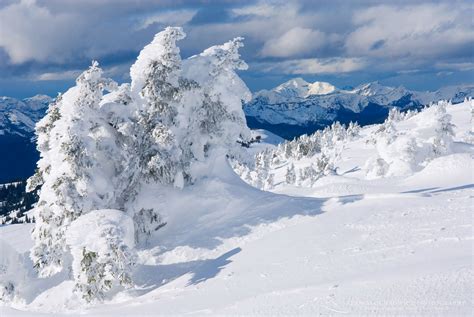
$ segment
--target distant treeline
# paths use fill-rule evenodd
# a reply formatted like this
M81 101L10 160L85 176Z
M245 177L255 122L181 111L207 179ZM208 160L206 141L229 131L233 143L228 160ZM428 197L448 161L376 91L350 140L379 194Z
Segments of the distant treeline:
M26 187L26 180L22 180L14 183L0 184L0 215L1 223L4 224L27 223L34 222L34 217L26 215L26 212L32 209L34 204L38 201L38 189L32 192L27 193L25 189Z

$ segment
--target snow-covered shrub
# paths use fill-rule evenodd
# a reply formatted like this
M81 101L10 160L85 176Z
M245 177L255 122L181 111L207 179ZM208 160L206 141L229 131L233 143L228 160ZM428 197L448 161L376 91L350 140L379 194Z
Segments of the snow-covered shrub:
M274 187L274 175L273 173L269 173L265 181L264 188L267 190L273 189Z
M364 169L368 171L366 175L368 179L371 179L383 177L386 175L389 167L387 163L384 159L379 157L374 157L376 158L369 158L366 163Z
M23 285L23 283L26 273L22 259L19 253L15 251L12 247L2 240L0 240L0 303L23 302L23 299L21 298L20 289Z
M400 111L397 107L393 107L389 110L388 119L389 120L393 122L397 122L403 119L403 117L404 117Z
M358 123L356 122L352 122L352 120L349 124L346 132L348 137L353 139L354 138L359 135L360 129L360 127Z
M122 211L114 210L95 210L85 215L83 215L70 224L66 237L66 241L71 251L73 258L73 271L76 291L87 301L104 298L108 292L119 286L128 287L133 285L131 274L135 262L134 243L134 221Z
M286 183L292 185L296 183L296 175L295 168L293 163L289 163L291 164L287 167L286 175L285 177Z
M160 215L154 209L146 208L142 208L133 215L134 227L134 232L135 242L139 243L148 241L148 240L153 233L166 224L162 219Z
M302 169L299 170L298 185L301 186L305 187L309 187L313 186L316 181L321 177L321 172L312 164L309 166L307 166Z
M438 157L442 155L450 154L454 133L453 128L454 126L451 122L451 116L446 112L446 108L447 102L440 102L436 105L432 107L434 111L432 120L435 132L435 136L431 141L432 145L433 157Z

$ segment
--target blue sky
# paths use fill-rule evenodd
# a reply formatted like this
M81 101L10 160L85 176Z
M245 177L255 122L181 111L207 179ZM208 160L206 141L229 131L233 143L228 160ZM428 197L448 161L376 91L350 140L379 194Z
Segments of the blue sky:
M274 86L293 77L302 77L309 81L328 81L339 87L352 86L377 80L383 84L395 86L401 85L418 90L431 90L448 85L474 82L474 38L473 5L468 1L372 1L312 0L288 1L132 0L0 0L0 95L25 97L40 93L54 95L72 85L76 76L89 65L92 59L99 60L107 75L121 82L128 80L128 70L141 48L167 25L182 26L188 35L180 44L183 59L193 55L212 45L220 44L237 36L245 36L245 46L242 50L242 55L251 68L240 74L252 91Z

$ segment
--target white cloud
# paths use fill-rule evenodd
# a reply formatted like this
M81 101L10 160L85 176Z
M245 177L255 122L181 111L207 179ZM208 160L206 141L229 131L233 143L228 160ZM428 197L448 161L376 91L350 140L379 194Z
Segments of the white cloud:
M300 59L271 63L261 63L254 66L259 69L265 72L271 73L294 74L340 74L353 72L362 69L366 66L366 62L364 60L355 58L336 58L322 59L311 58L307 59Z
M54 15L46 9L38 6L34 0L22 0L21 2L4 7L0 11L0 47L3 47L9 56L12 63L17 64L31 60L44 61L49 60L50 56L55 53L62 50L63 56L71 52L69 49L70 45L74 38L78 37L78 31L81 27L81 21L76 21L76 25L72 25L73 17L67 14L62 14Z
M251 5L233 9L232 12L235 16L252 16L269 17L273 16L277 14L277 7L274 5L269 4L271 3L258 3L254 5Z
M80 75L82 71L80 70L68 70L70 71L55 72L51 72L43 73L35 77L34 80L40 81L44 81L65 80L74 79L76 78Z
M161 25L181 26L188 22L193 18L197 11L198 10L192 10L182 9L184 10L169 11L161 12L153 14L142 19L139 24L138 29L144 29L148 28L151 24L157 23Z
M461 71L465 71L474 70L474 62L461 62L457 63L451 62L437 62L434 66L438 69L443 69Z
M356 28L348 37L346 43L347 52L352 55L391 58L398 58L402 57L419 58L435 57L461 50L474 41L474 31L472 19L473 9L470 5L424 4L420 5L410 5L401 7L395 6L376 6L359 11L354 14L354 21Z
M266 41L261 51L261 56L274 57L281 57L302 56L311 53L315 53L316 50L325 44L324 42L327 41L325 34L319 31L308 28L295 27L284 33L279 37Z

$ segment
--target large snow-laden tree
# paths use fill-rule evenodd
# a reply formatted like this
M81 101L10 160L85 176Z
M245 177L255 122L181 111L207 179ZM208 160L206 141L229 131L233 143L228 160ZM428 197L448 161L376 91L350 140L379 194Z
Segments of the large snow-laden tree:
M224 44L211 47L207 49L200 54L183 61L183 76L199 85L201 99L196 103L196 93L188 94L189 106L184 109L181 131L186 131L183 142L192 150L187 159L202 161L213 151L221 151L230 156L238 156L242 148L241 143L251 140L250 131L246 124L245 114L242 109L242 102L250 100L251 94L247 87L237 74L235 70L245 70L248 66L240 57L239 48L243 47L242 38L238 37Z
M178 125L178 111L182 102L181 75L181 59L176 42L186 36L181 28L169 27L154 36L153 41L142 49L136 61L130 69L131 83L129 94L132 101L133 108L130 120L133 124L129 125L129 120L119 115L120 121L116 124L126 134L123 138L127 148L132 150L130 159L132 172L128 188L124 189L133 217L135 228L135 238L138 243L146 241L152 233L163 225L159 212L154 208L136 208L133 203L134 189L136 192L143 183L155 182L167 185L175 185L182 188L185 171L182 159L182 152L175 134ZM128 95L125 91L123 95Z
M153 41L142 49L136 61L132 66L130 72L131 80L131 97L135 102L137 109L136 115L139 132L137 139L137 153L140 159L140 170L143 178L166 184L173 184L176 178L181 179L182 175L181 154L178 141L173 133L173 127L177 125L177 117L181 94L179 84L180 80L181 62L180 51L176 44L178 40L183 39L185 35L181 28L169 27L154 36Z
M98 66L98 62L93 62L92 66L78 77L76 81L76 86L70 89L54 103L50 107L47 117L38 124L39 148L41 159L38 164L38 173L43 183L38 204L35 209L36 224L33 233L34 246L31 252L31 257L41 276L49 276L61 270L64 262L64 254L67 248L64 239L64 233L70 223L84 213L108 205L114 199L109 180L110 163L102 161L101 152L97 147L97 141L103 133L105 123L98 114L99 103L105 89L112 90L115 86L115 82L102 77L102 71ZM30 183L32 188L36 184L39 176L35 176Z

